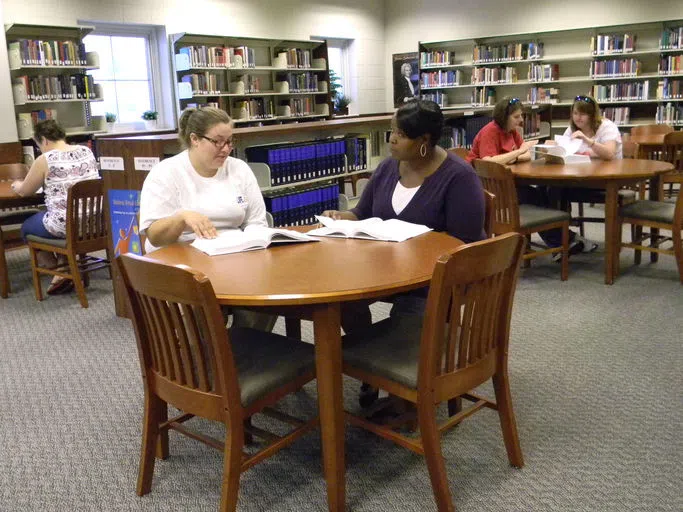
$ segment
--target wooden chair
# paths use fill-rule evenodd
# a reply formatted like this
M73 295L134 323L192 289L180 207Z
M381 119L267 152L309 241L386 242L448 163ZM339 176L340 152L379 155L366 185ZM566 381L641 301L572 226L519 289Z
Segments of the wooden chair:
M683 229L683 194L679 194L676 202L641 200L622 207L619 210L617 233L621 237L624 224L631 224L632 243L624 243L619 239L615 260L618 274L619 254L622 247L635 249L634 263L639 264L641 260L641 251L673 255L676 259L680 280L683 285L683 243L681 233ZM664 236L659 234L659 230L671 231L671 236ZM661 244L668 244L669 241L673 245L669 248L662 248ZM643 227L650 228L651 232L644 232ZM645 240L649 240L649 245L644 245Z
M455 154L464 160L466 160L466 159L470 152L470 150L466 148L462 147L453 147L448 149L448 151Z
M317 425L317 418L305 421L268 408L286 395L299 389L315 377L314 355L312 345L270 333L244 328L236 328L226 331L223 317L211 284L206 276L185 266L168 266L141 256L127 254L117 258L132 314L144 387L144 417L137 489L138 496L150 493L156 458L168 458L168 430L172 429L222 451L224 456L220 511L236 511L240 474L244 471L290 444ZM224 423L225 440L214 439L186 428L183 423L195 416ZM260 412L296 428L282 437L252 426L248 419ZM250 455L244 454L245 433L265 438L267 443L259 452ZM168 404L182 411L176 418L168 419Z
M637 135L639 136L646 135L667 134L673 132L674 128L670 125L666 124L650 124L644 125L635 126L631 128L630 134L634 136Z
M561 253L561 279L565 281L568 277L568 263L569 229L570 214L565 211L552 209L526 204L519 205L514 177L510 169L500 164L486 160L475 160L473 164L476 171L483 183L484 188L495 195L494 208L494 217L491 232L496 235L512 232L519 232L530 240L531 234L550 229L557 228L562 229L562 246L540 250L532 250L529 246L523 258L529 260L542 255Z
M484 230L488 238L494 236L493 230L493 226L495 219L495 195L487 190L484 190L485 204Z
M37 208L19 207L0 210L0 297L7 298L11 290L9 275L5 252L7 250L22 247L25 243L20 235L21 224L25 220L39 211ZM25 164L16 163L14 164L0 164L0 181L12 181L25 178L29 169Z
M66 239L50 239L29 235L28 239L33 273L33 280L36 299L40 301L43 299L40 274L47 274L73 280L81 306L87 309L88 303L85 291L84 280L89 272L104 268L109 268L110 258L108 243L108 229L106 225L104 211L104 196L102 179L77 182L68 191L67 204ZM37 258L37 251L51 252L67 256L67 264L51 269L39 266ZM107 258L100 258L87 254L99 250L107 250Z
M454 511L441 447L441 434L484 406L498 411L505 446L510 464L520 468L524 464L513 411L507 369L510 316L521 258L524 251L525 240L520 234L510 233L490 239L462 246L438 259L430 285L425 316L391 317L375 324L367 330L345 336L343 340L343 369L346 374L390 393L416 406L419 437L407 437L387 427L353 415L347 415L350 422L425 456L438 511ZM475 403L439 424L436 415L438 404L457 398L462 398ZM486 399L469 392L492 379L496 402Z
M683 185L683 131L676 131L664 135L664 147L662 159L674 165L674 171L666 174L661 177L660 199L663 199L665 186L669 183L669 197L673 197L674 193L674 183L679 185L678 193L680 196L681 188Z

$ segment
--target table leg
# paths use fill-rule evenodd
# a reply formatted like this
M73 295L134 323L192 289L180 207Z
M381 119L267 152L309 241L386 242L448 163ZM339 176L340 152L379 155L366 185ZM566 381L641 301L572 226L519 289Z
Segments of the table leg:
M313 312L314 333L320 421L322 442L324 472L327 484L328 505L329 511L342 512L345 506L345 471L343 398L340 311L339 303L317 306Z
M618 255L618 247L616 247L617 233L617 198L619 185L616 183L608 183L606 187L605 210L605 284L613 284L616 266L615 262Z

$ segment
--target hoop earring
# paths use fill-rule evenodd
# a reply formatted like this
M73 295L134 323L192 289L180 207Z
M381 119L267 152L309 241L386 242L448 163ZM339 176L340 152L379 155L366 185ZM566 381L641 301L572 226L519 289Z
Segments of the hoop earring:
M425 158L427 154L427 147L425 143L422 143L420 147L419 153L422 158Z

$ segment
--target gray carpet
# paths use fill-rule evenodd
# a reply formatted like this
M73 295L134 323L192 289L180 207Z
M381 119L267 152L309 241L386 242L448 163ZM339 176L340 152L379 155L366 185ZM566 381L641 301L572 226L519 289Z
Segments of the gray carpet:
M496 413L484 410L445 436L443 446L456 508L465 511L683 511L682 372L683 293L672 258L662 257L659 263L633 267L631 252L622 252L623 273L613 287L603 285L602 245L597 253L572 257L569 282L559 281L559 265L543 259L522 273L516 298L512 328L510 370L514 403L526 465L521 471L508 466ZM50 297L38 304L34 299L26 250L9 253L14 294L0 303L2 321L0 377L0 511L164 511L169 510L214 511L218 505L222 464L220 453L171 433L171 458L157 463L151 495L135 496L142 404L141 386L134 337L128 321L114 317L111 284L102 273L95 275L88 293L90 309L81 309L74 295ZM347 462L347 509L360 512L436 510L424 461L405 450L350 426L346 432ZM320 459L320 439L316 431L242 476L239 508L243 511L318 511L327 509ZM287 401L287 408L315 412L315 386L310 386ZM345 386L346 407L356 409L357 383L348 380ZM215 425L200 424L202 431L221 432ZM380 305L372 311L378 319L387 313ZM600 239L600 226L590 230L593 238ZM311 338L310 326L305 326L304 337Z

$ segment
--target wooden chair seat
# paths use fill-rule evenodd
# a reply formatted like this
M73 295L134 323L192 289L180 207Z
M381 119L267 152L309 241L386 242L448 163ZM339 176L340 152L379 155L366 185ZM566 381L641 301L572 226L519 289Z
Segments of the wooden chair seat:
M281 399L315 378L314 352L312 345L279 335L247 328L225 329L224 320L211 283L206 276L185 266L169 266L141 256L126 254L116 258L129 302L137 343L144 393L144 416L141 448L136 493L141 496L151 491L156 458L166 459L169 455L168 430L173 430L221 451L224 457L220 506L220 512L233 512L237 509L240 474L292 443L318 426L318 418L303 420L272 408ZM189 428L184 423L196 416L219 422L224 425L224 439L216 439ZM273 433L251 424L251 418L259 412L290 427L288 432ZM260 449L245 452L245 439L253 436L264 439ZM182 412L176 417L168 419L169 404Z
M72 280L82 308L88 307L84 281L90 272L105 268L109 269L111 258L109 253L108 234L104 213L104 192L102 180L97 179L76 182L69 190L67 196L66 239L50 239L33 236L27 236L31 256L34 288L36 299L41 301L43 297L40 276L46 274ZM50 252L66 256L68 263L54 268L46 268L39 265L37 255L38 251ZM102 258L88 253L106 250L107 258Z
M510 233L462 246L438 259L430 285L425 315L393 317L343 337L343 370L347 375L382 389L414 405L416 409L419 436L407 436L393 430L390 425L383 425L352 414L347 415L350 422L424 456L430 476L438 511L454 511L444 459L441 450L442 435L465 418L484 407L497 410L510 465L517 467L524 465L513 409L507 371L508 342L511 308L525 242L524 237L517 233ZM441 422L437 420L436 409L440 403L464 399L474 403ZM473 394L472 390L489 381L493 384L496 400L489 400Z
M675 203L667 201L638 201L620 208L618 218L618 234L621 238L624 224L631 224L632 228L631 233L632 239L630 243L625 243L619 240L615 262L619 263L618 252L623 248L629 248L634 249L634 263L639 264L641 260L641 250L656 254L664 254L674 256L676 261L680 280L683 285L683 194L679 194ZM670 231L672 235L668 236L660 234L660 230ZM645 233L644 228L648 228L650 230Z

